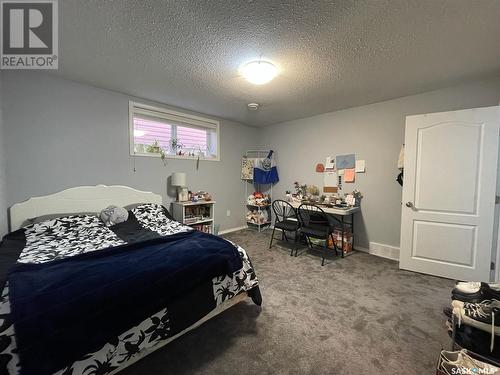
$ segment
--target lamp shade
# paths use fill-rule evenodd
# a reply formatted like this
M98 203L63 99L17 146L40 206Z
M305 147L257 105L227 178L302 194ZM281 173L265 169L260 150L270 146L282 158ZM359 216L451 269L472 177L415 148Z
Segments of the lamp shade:
M185 187L186 185L186 174L181 172L177 172L179 173L173 173L171 177L171 184L172 186Z

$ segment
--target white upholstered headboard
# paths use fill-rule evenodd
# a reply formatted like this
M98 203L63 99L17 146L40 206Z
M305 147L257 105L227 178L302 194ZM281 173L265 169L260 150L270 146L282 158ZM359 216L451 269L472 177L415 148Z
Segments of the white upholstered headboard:
M114 186L99 185L95 186L84 186L71 188L46 196L33 197L23 202L13 205L10 209L10 217L11 231L19 229L24 222L28 219L44 215L61 213L98 212L110 205L125 206L136 203L153 203L162 204L162 197L151 192L141 191L125 186Z

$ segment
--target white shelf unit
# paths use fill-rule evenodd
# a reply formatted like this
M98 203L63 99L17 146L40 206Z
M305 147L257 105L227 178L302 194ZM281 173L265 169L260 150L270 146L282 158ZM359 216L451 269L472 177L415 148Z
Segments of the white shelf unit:
M266 187L265 193L270 195L269 196L272 204L272 194L273 184L257 184L252 180L243 180L245 184L245 220L249 228L255 229L259 232L261 232L268 228L272 225L272 213L271 204L264 206L252 205L248 204L247 198L250 194L248 189L250 184L252 185L254 191L262 192L262 187ZM255 223L247 221L246 215L251 208L258 210L259 215L263 209L267 210L269 220L265 223ZM245 153L245 157L250 158L263 159L267 157L269 150L249 150ZM272 159L272 166L274 166L274 159Z
M174 219L186 225L191 226L205 225L210 226L210 233L214 234L215 225L214 224L214 219L215 201L203 201L193 202L190 201L186 202L173 202L173 215Z

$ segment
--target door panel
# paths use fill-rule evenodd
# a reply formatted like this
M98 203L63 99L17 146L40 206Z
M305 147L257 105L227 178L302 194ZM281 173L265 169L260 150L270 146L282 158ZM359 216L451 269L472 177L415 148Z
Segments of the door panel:
M414 221L413 249L413 258L422 260L439 261L453 265L473 266L475 241L476 227L469 225L443 223L419 221ZM435 248L443 250L441 251L434 251Z
M401 268L455 279L488 281L491 257L496 186L497 163L499 130L499 107L489 107L468 110L412 116L407 116L405 140L405 179L403 189L403 199L400 264Z
M479 168L479 159L481 135L484 124L469 124L461 122L450 122L437 124L428 128L418 129L417 143L417 153L415 205L418 209L466 213L474 214L476 210L476 195L477 179ZM454 190L454 194L450 194L450 189Z

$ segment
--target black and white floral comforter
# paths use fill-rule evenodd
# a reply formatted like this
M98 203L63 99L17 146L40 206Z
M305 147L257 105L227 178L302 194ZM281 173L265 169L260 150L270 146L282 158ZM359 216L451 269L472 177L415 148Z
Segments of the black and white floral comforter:
M171 219L165 209L160 205L144 204L133 209L127 223L120 228L107 227L95 215L75 215L46 221L26 227L12 239L6 239L0 249L6 245L11 247L4 254L12 253L12 248L21 243L23 244L17 262L22 263L42 263L117 246L153 236L165 236L193 230ZM98 351L89 353L65 368L60 369L56 374L73 375L106 374L125 365L139 355L157 346L177 333L171 319L170 313L180 313L164 308L118 336L109 338ZM212 308L230 299L243 291L258 292L258 282L251 263L245 251L241 247L236 246L242 261L242 268L230 275L221 275L210 280L213 303ZM0 374L20 374L20 364L16 349L15 325L11 318L8 283L5 283L0 301ZM193 304L200 303L198 297L193 295ZM138 224L141 230L136 231L129 230ZM137 232L142 232L138 237Z

